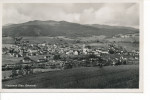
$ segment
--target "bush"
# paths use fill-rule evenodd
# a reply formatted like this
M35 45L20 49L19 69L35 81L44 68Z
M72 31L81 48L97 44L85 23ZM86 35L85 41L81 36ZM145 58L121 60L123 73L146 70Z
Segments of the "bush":
M70 69L74 66L70 63L65 63L64 68L65 69Z
M109 53L112 54L116 53L111 49L109 49Z
M61 59L60 55L54 55L53 59L56 60L57 60Z

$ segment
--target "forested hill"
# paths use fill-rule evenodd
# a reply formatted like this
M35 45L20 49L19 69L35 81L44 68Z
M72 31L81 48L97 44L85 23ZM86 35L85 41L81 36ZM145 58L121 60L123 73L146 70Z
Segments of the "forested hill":
M30 21L25 23L15 24L11 24L3 26L2 30L3 34L3 36L8 36L12 37L21 36L59 36L76 37L85 37L95 35L102 35L109 36L109 37L113 36L117 34L130 34L139 33L139 30L134 28L126 27L121 26L121 27L116 26L102 25L95 24L91 25L86 25L75 23L68 22L64 21L53 21L51 20L47 21L33 20L35 21Z

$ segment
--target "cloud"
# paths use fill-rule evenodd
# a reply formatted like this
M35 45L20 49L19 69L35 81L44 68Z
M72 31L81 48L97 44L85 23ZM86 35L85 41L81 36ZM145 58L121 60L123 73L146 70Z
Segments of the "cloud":
M81 19L80 17L81 22L83 22L85 24L93 24L91 23L101 24L116 25L127 26L131 26L135 27L139 26L139 11L138 6L137 4L129 6L128 4L128 6L124 4L107 4L105 5L99 9L94 11L92 8L91 8L84 10L82 14L81 15Z
M129 26L138 27L139 25L139 5L134 3L101 3L97 4L91 3L83 3L81 4L4 4L3 11L3 24L14 23L20 23L29 21L34 20L52 20L61 21L61 20L78 23L83 24L103 24L114 25Z

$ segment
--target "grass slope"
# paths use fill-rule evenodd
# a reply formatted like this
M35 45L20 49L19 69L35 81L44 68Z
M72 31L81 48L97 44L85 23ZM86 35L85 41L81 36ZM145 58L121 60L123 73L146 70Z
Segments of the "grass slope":
M9 84L11 85L14 84L32 84L32 85L36 84L37 87L35 88L82 88L84 89L89 88L93 88L97 89L97 88L101 89L106 88L138 88L139 86L139 66L137 65L122 65L120 66L109 66L101 68L95 67L84 67L71 69L59 71L42 73L28 76L25 76L25 77L12 80L6 81L3 82L3 88L7 88L5 86Z

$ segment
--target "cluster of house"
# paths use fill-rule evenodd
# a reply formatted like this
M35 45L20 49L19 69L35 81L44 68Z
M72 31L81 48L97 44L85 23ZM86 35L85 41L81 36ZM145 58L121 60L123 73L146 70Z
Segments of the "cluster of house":
M8 55L15 57L21 57L32 56L43 55L54 54L69 55L76 55L87 54L92 53L96 54L101 53L108 53L108 51L107 50L97 49L98 50L94 49L90 49L84 45L82 46L75 45L71 46L63 45L52 44L54 45L44 43L40 44L30 44L29 42L24 41L21 45L12 45L12 46L8 48L6 47L1 50L4 52L2 52L5 56L5 54Z
M128 52L124 49L123 48L118 46L115 44L110 44L108 48L102 48L104 47L98 48L93 48L89 46L83 45L81 46L77 45L73 45L67 46L69 45L48 44L44 43L40 44L32 44L27 41L23 41L20 45L12 45L11 47L7 48L3 48L3 54L5 55L9 55L15 57L22 57L23 59L16 64L7 64L3 65L3 68L6 69L11 69L15 67L13 66L19 66L26 67L24 66L41 67L53 68L56 66L61 67L68 61L72 59L68 57L76 57L84 55L95 55L98 57L104 58L108 59L109 58L113 60L116 61L115 58L120 59L120 57L123 57L122 60L128 59L130 55L131 58L136 57L133 59L139 59L139 51L133 50L135 51L129 52ZM115 54L115 56L116 57L111 58L110 56L111 54ZM116 56L118 56L117 58ZM79 60L78 62L80 62ZM127 57L128 55L128 58Z

